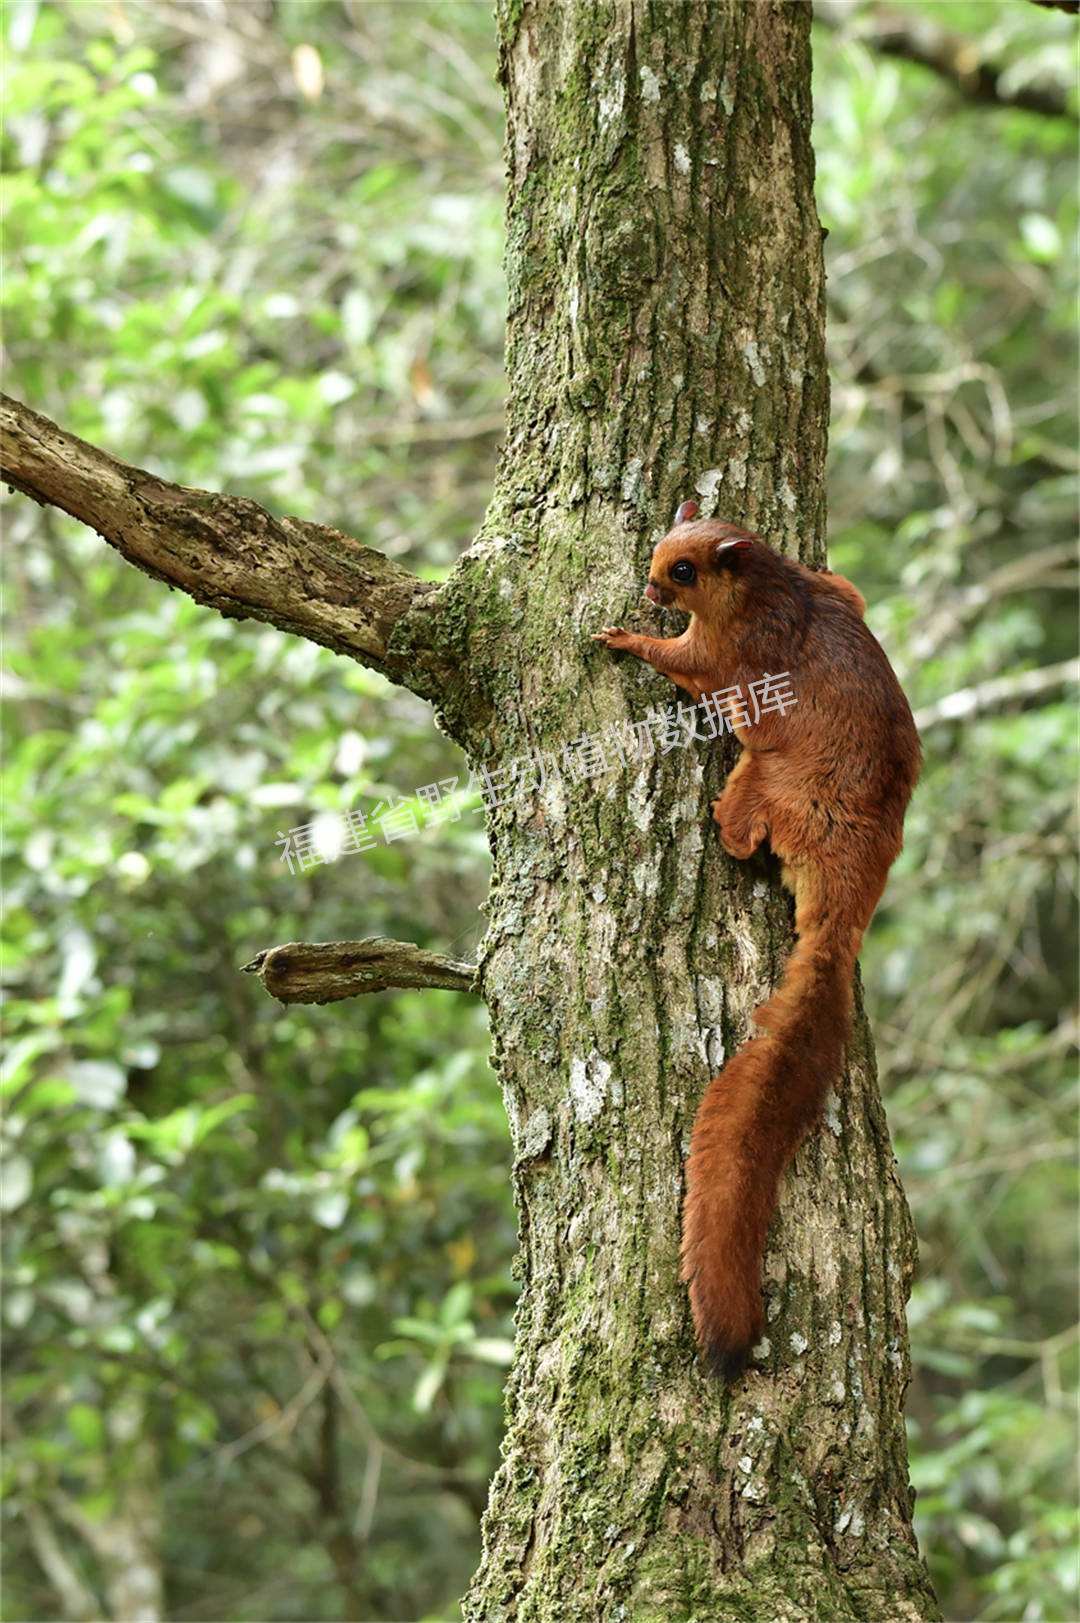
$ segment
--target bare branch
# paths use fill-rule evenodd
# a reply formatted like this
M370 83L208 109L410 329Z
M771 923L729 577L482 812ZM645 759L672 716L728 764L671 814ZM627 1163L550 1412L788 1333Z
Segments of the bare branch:
M1040 696L1080 680L1080 663L1074 660L1066 660L1050 666L991 679L972 687L955 691L933 704L922 708L915 713L916 726L921 730L945 721L974 716L1015 701Z
M425 443L443 444L488 437L505 433L506 414L502 410L469 418L451 419L435 419L430 421L388 420L361 422L356 426L354 438L365 442L399 444L403 445Z
M427 698L442 697L455 678L457 662L437 653L413 632L407 655L391 647L393 631L415 609L433 616L427 630L434 633L435 588L378 552L328 527L289 517L277 519L251 500L174 485L97 449L12 398L0 394L0 473L4 482L41 503L54 505L93 528L135 566L230 617L260 619L349 655Z
M292 942L262 951L242 969L257 975L268 993L281 1002L322 1004L393 987L412 989L447 989L466 992L475 991L477 966L424 950L413 943L374 936L363 940L320 943Z
M222 1474L235 1458L279 1433L289 1436L306 1408L313 1403L329 1377L330 1369L320 1358L295 1394L282 1408L258 1423L233 1441L220 1447L214 1457L216 1471Z
M907 11L902 14L875 11L865 23L861 17L852 36L876 53L906 60L929 69L948 82L963 99L979 104L1015 108L1051 117L1077 118L1063 86L1046 82L1007 86L1005 65L985 60L979 40L950 34L924 15ZM847 32L849 13L844 9L821 3L815 5L814 20L830 30Z
M377 1430L353 1389L352 1379L342 1368L332 1343L302 1303L296 1303L282 1295L281 1299L286 1309L303 1323L316 1351L318 1365L329 1368L329 1378L338 1394L343 1408L353 1421L370 1454L375 1451L394 1461L407 1474L449 1484L479 1485L480 1480L464 1469L439 1466L412 1457L385 1440Z

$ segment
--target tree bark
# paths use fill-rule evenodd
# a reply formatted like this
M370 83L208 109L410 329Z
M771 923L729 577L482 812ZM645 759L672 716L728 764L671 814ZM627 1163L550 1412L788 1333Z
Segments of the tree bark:
M676 691L643 664L616 659L589 635L612 620L655 633L662 621L639 597L651 549L685 495L812 563L823 560L826 384L821 236L813 200L808 7L770 0L498 0L501 68L508 108L509 435L483 531L437 593L335 534L177 487L55 444L5 446L4 474L21 489L85 518L138 564L231 613L252 613L349 652L429 697L491 784L494 876L481 975L516 1152L522 1287L503 1461L492 1487L481 1566L464 1607L469 1623L913 1620L939 1616L913 1534L901 1405L909 1373L904 1313L916 1248L890 1151L865 1020L857 1018L844 1081L786 1179L764 1269L770 1331L747 1375L731 1385L708 1376L696 1358L678 1259L683 1160L699 1095L774 984L791 943L790 908L767 861L726 859L707 809L731 760L701 741L623 765L619 729L675 704ZM75 475L47 487L40 465L72 454Z
M716 750L701 744L576 782L568 771L492 814L493 908L481 966L515 1145L522 1288L503 1462L492 1487L481 1566L464 1607L469 1623L763 1619L926 1619L939 1615L911 1528L902 1403L909 1372L904 1311L916 1249L891 1154L865 1021L859 1016L844 1084L786 1180L765 1266L770 1333L748 1375L733 1386L710 1379L696 1359L678 1264L682 1161L699 1095L774 982L790 943L790 909L765 863L735 864L724 856L707 810L723 779ZM640 595L651 548L687 494L811 563L822 560L826 415L821 236L813 200L808 7L773 3L656 5L630 0L507 3L498 12L508 124L509 435L476 560L474 659L498 647L490 752L501 761L591 735L673 703L675 691L653 672L589 644L589 633L609 621L657 632Z
M373 936L364 940L320 943L292 942L262 951L241 969L257 975L268 994L284 1003L323 1004L392 987L410 989L447 989L464 992L473 991L477 971L476 966L419 948L415 944Z
M107 1485L109 1506L106 1513L91 1514L58 1487L47 1497L58 1518L64 1520L91 1553L99 1571L106 1604L90 1615L120 1623L159 1623L164 1611L163 1579L161 1561L162 1512L157 1449L148 1431L147 1405L143 1393L116 1394L105 1412L111 1450L111 1474ZM38 1525L35 1547L50 1580L59 1585L61 1578L55 1558L65 1559L58 1545L51 1553L40 1541L42 1511L30 1515L31 1529ZM79 1602L79 1592L66 1587L58 1589L66 1607ZM86 1615L80 1610L68 1610L66 1615L77 1619Z

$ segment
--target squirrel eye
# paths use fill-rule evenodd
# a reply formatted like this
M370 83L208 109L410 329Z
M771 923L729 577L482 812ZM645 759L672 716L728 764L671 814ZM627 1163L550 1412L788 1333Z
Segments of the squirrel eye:
M693 584L696 578L696 571L693 564L685 560L680 560L671 567L671 578L676 584L683 585Z

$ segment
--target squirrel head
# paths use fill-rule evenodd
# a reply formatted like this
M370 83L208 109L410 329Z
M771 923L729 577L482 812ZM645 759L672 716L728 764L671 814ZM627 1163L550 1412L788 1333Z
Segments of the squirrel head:
M748 581L765 560L773 558L770 550L757 534L717 519L696 520L697 504L690 500L680 505L675 517L675 526L654 550L645 596L662 607L677 607L713 624L731 615L745 594Z

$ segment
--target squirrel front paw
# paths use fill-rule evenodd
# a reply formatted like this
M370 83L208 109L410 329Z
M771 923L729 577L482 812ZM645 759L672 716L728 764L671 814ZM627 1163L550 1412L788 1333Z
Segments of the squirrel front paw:
M599 632L592 635L592 640L599 642L610 648L616 649L628 647L633 639L632 635L621 628L615 627L605 627Z

